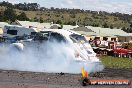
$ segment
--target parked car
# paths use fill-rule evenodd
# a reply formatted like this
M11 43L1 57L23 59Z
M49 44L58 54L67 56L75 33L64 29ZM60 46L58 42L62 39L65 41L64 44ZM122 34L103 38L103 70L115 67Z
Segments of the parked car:
M119 57L126 57L131 58L132 56L132 50L127 49L123 48L117 48L113 50L114 52L114 56Z

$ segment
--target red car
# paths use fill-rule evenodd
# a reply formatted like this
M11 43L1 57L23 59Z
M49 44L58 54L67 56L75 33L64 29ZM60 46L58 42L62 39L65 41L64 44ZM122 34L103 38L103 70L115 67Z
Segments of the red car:
M121 48L117 48L112 51L114 51L114 55L120 57L132 57L132 50Z

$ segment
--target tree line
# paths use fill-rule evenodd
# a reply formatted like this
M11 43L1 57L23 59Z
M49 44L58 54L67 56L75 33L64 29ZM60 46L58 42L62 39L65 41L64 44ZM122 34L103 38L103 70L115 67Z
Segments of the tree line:
M14 4L14 5L11 3L4 1L2 2L0 2L0 6L4 6L9 8L20 9L18 10L30 11L28 10L32 11L35 11L39 9L40 5L36 3L24 3Z
M20 20L24 20L22 21L26 20L30 20L29 19L23 11L21 14L17 15L13 9L11 8L5 8L7 9L3 12L0 12L0 21L8 22L6 21L10 22L14 22L16 19Z
M14 4L14 5L11 3L4 1L2 2L0 2L0 6L3 6L16 9L27 11L39 11L37 10L42 11L54 11L59 13L60 12L65 12L74 14L81 13L85 13L98 14L103 16L104 15L114 16L118 17L122 20L130 21L132 18L132 13L131 15L129 14L125 14L117 12L113 13L114 12L111 13L103 11L96 11L86 10L80 9L76 9L72 8L74 9L64 8L53 8L55 7L48 8L44 7L40 7L40 5L36 3L22 3Z

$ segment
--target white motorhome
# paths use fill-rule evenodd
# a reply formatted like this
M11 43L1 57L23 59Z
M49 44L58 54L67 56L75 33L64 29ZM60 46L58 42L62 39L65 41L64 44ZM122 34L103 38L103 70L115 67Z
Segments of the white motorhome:
M21 26L13 25L8 25L6 26L5 26L3 31L3 33L4 31L3 36L12 37L18 36L29 35L33 32L38 32L36 28L26 28Z

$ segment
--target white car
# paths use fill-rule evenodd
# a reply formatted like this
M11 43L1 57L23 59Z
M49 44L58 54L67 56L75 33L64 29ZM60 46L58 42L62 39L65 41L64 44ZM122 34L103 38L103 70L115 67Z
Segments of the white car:
M22 43L18 43L16 44L17 43L13 44L18 47L17 48L19 47L19 51L21 47L21 50L23 50L25 46L31 46L33 43L30 43L34 40L34 41L38 41L37 42L33 42L36 43L38 42L39 40L40 42L41 43L46 41L50 41L51 42L55 40L56 41L59 43L64 43L69 45L72 46L74 53L74 57L75 55L74 61L80 64L80 67L82 64L82 68L84 66L86 70L90 68L91 73L92 72L99 71L103 69L103 66L101 62L97 56L96 58L96 54L93 50L91 46L87 40L86 41L85 37L80 34L70 30L56 29L44 29L46 30L42 31L36 36L32 39L32 41L28 42L23 41L23 46ZM37 47L38 44L34 45ZM20 46L18 45L20 44ZM56 47L55 45L54 47Z
M51 39L55 40L54 39L59 42L64 42L69 44L72 45L73 48L74 46L76 59L78 61L85 61L96 62L100 62L99 58L95 56L97 55L96 54L93 50L91 46L87 40L86 41L85 37L80 34L70 30L56 29L48 29L41 32L45 37L45 35L48 36L48 40L53 40Z

